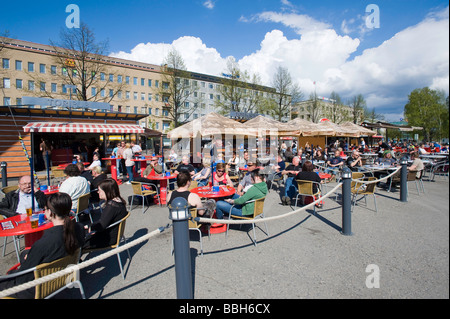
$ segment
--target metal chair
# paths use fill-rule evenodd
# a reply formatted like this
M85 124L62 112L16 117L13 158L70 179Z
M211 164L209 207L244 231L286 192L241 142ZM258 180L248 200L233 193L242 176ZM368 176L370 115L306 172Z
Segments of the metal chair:
M229 215L229 219L237 219L250 220L254 220L259 216L260 218L264 218L264 205L265 197L259 199L247 201L242 205L247 205L251 203L254 203L254 208L253 213L252 215L244 216L239 216L231 214L232 208L236 205L232 205L230 209ZM257 245L255 228L255 224L253 221L252 225L253 233L253 238L254 236L253 242L255 246ZM268 235L268 230L266 222L264 221L267 237ZM229 224L227 224L226 236L228 236Z
M157 198L158 196L159 202L159 206L161 206L161 202L160 197L157 186L156 185L151 183L147 183L135 182L131 182L131 183L133 191L129 209L131 212L133 204L134 196L138 196L142 198L142 213L144 213L145 201L145 197L149 195L156 195ZM152 187L156 190L149 190L143 189L143 185L147 185Z
M79 215L82 214L88 214L91 222L92 224L93 222L89 205L90 201L90 198L91 194L89 193L82 195L78 198L77 207L77 211L75 217L76 221L79 222Z
M277 187L280 188L281 181L282 182L284 182L284 177L281 172L276 172L278 173L273 174L271 181L270 179L271 185L270 183L269 193L271 189L275 182L277 183Z
M447 176L448 180L450 178L449 175L449 163L441 163L435 166L434 166L431 172L430 179L433 182L436 175L441 176Z
M376 183L371 183L369 184L363 183L356 181L352 181L351 185L352 201L353 205L352 206L352 212L356 204L358 195L362 195L365 200L366 205L367 207L367 198L366 200L367 195L373 195L374 198L375 210L378 214L376 199L375 193L375 189ZM374 177L370 177L366 180L369 181L374 181L377 179Z
M79 288L82 298L85 299L84 289L81 282L78 277L78 272L74 271L73 273L65 275L38 285L35 288L35 299L47 299L51 298L66 288ZM72 255L67 256L49 263L45 263L29 269L0 277L1 280L14 278L34 271L35 280L57 272L67 268L69 265L78 264L80 257L80 253L81 249L77 249L75 253ZM19 264L10 269L11 270L17 268Z
M314 198L314 200L317 195L320 200L321 194L321 184L317 182L304 180L295 180L297 181L298 189L298 193L296 196L295 206L297 206L298 198L301 196L306 196L306 197L310 196ZM314 208L313 212L315 215L316 211L316 207L314 204Z
M122 219L108 226L106 229L110 229L117 226L118 228L118 232L117 239L115 243L109 246L98 248L93 248L83 249L82 251L82 255L104 250L114 249L120 246L121 242L124 241L126 245L126 239L124 235L124 232L126 223L126 219L130 216L131 212L127 212L129 213ZM115 254L117 255L119 266L123 280L125 277L121 260L120 255L120 253ZM127 248L127 252L131 263L131 256L128 249Z

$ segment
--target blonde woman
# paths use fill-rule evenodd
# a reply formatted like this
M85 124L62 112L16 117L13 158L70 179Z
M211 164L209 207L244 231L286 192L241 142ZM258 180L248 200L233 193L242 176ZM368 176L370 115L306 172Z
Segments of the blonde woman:
M125 149L123 153L123 159L125 160L125 164L128 175L128 182L127 180L126 184L131 184L131 181L133 181L133 170L134 162L132 161L133 157L133 155L130 142L125 144Z
M210 175L211 173L210 160L208 159L203 159L203 169L197 173L193 175L192 179L195 181L197 181L197 185L200 186L205 186L208 184Z

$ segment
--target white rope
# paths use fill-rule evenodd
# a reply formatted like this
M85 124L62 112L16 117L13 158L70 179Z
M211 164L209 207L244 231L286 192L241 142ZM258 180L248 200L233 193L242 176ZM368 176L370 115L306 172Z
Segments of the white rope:
M352 179L352 181L362 184L368 184L377 183L386 180L390 178L398 172L401 168L402 167L398 167L394 172L388 175L383 178L371 181L365 181L358 179ZM369 172L378 171L378 170L374 170L372 171L366 171ZM380 170L384 170L382 169L381 169Z
M129 243L111 250L98 256L88 260L76 265L72 265L69 267L57 272L51 274L17 286L4 290L0 292L0 298L1 298L32 288L35 286L42 284L60 277L68 275L72 273L77 273L81 269L85 268L119 253L147 240L159 234L167 228L167 227L161 227Z
M314 206L314 205L327 198L339 188L343 183L339 183L337 186L315 201L301 208L281 215L269 217L265 217L261 219L243 220L218 219L198 217L194 219L201 223L224 224L250 224L255 223L275 220L287 217L298 213L306 210Z

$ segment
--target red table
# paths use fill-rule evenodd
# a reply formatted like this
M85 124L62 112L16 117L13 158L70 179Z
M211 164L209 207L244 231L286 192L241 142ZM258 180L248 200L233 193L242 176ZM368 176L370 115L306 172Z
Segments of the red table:
M219 192L213 192L211 186L204 186L195 188L190 191L196 194L202 198L210 198L216 200L216 201L222 198L227 197L234 195L236 191L233 187L229 186L221 185L223 186L219 186ZM212 224L211 227L210 232L215 234L220 233L226 232L226 224Z
M174 174L167 176L160 174L156 175L150 175L146 177L147 179L152 180L156 180L161 182L159 183L160 189L160 204L164 205L166 204L167 188L167 182L169 179L173 179L177 177L178 176Z
M122 184L122 181L117 179L117 159L121 160L120 159L122 158L113 157L115 158L108 157L110 158L102 158L102 160L110 160L111 162L111 178L115 180L119 186L120 185Z
M51 194L58 193L59 191L59 187L56 185L52 185L54 186L49 186L47 189L42 191L45 195L49 195Z
M143 158L140 158L136 159L132 159L132 161L136 162L140 162L141 164L140 168L141 170L141 177L145 177L143 175L143 173L147 166L147 161L150 159L145 158L141 159Z
M3 229L0 225L0 237L4 237L24 235L25 243L25 248L28 249L38 240L42 237L43 231L54 226L52 222L48 222L36 228L31 227L30 217L25 214L20 214L0 221L1 224L10 221L14 227L11 229Z
M319 173L319 177L322 179L327 179L331 178L331 174L320 172Z

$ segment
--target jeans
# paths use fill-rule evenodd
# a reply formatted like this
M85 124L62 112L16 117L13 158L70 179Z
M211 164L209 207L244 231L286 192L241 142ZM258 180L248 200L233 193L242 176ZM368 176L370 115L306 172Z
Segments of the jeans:
M127 171L129 179L128 181L130 182L133 181L133 166L126 166Z
M222 200L218 200L216 204L216 218L219 219L223 219L224 214L228 214L230 213L230 209L233 205L229 203ZM231 212L233 215L242 216L242 205L235 205L232 210ZM232 199L235 199L240 197L240 196L236 194L234 195L233 195Z
M197 180L197 184L199 187L206 186L207 186L210 180L208 179L200 179L202 180Z
M285 186L285 196L286 196L292 199L293 198L297 195L298 191L298 187L297 182L296 182L294 177L289 177L286 179Z

